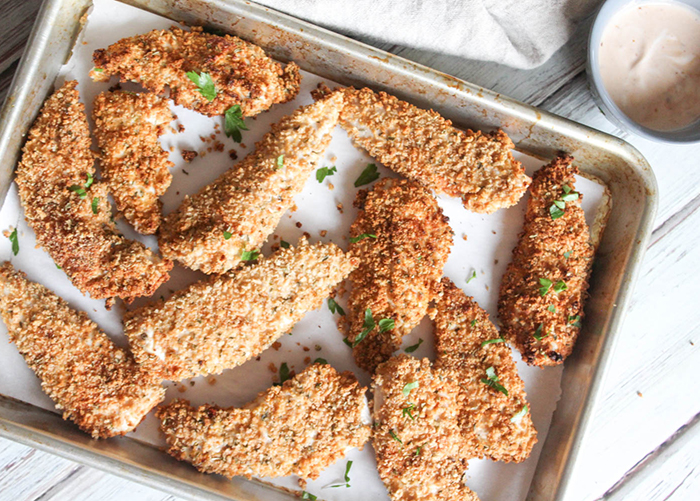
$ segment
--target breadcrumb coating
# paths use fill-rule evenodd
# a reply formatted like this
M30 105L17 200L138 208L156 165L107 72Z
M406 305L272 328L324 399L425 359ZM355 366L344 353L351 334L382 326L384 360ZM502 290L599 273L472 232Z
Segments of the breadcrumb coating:
M537 440L537 434L532 422L523 382L518 374L511 350L505 342L482 345L486 341L499 339L499 333L487 314L472 298L467 296L446 277L442 281L443 290L434 310L436 358L435 368L445 372L460 387L460 427L467 435L465 439L476 439L474 446L480 458L484 455L494 460L508 462L521 462L528 458ZM507 395L482 381L489 380L488 369L492 367L499 384L507 391Z
M434 191L460 198L465 208L473 212L488 213L516 204L525 192L531 181L521 164L513 158L511 151L514 145L505 133L500 130L486 134L469 130L463 131L452 126L452 122L444 118L434 111L421 109L384 92L376 93L366 87L359 90L349 87L340 90L345 96L345 105L340 117L340 124L348 133L354 144L362 148L385 166L406 177L417 181ZM315 97L323 96L327 88L314 92Z
M375 323L384 318L394 320L394 328L382 332L378 324L352 349L357 365L373 373L379 363L386 361L401 344L403 336L409 333L427 313L429 303L433 297L451 248L453 234L446 217L430 192L415 182L407 180L383 179L375 184L373 191L360 190L354 204L361 210L350 231L351 237L370 235L350 245L351 252L360 258L360 265L350 276L353 286L348 303L348 316L341 319L341 328L347 332L349 341L353 343L366 331L365 318L366 310L370 309Z
M177 104L209 116L222 115L233 105L240 105L243 116L254 116L268 109L274 104L287 102L295 98L298 93L301 79L298 66L294 63L287 64L285 68L268 57L260 47L228 35L220 36L203 32L201 27L193 27L189 32L173 26L170 30L154 30L144 34L122 39L105 49L96 50L92 57L97 70L93 70L90 75L94 81L107 81L111 75L117 75L123 81L135 81L150 91L161 94L166 86L170 88L170 97ZM200 91L196 84L188 78L187 72L206 73L210 75L216 89L216 96L210 102Z
M167 216L161 227L159 241L161 252L170 259L176 259L189 268L207 273L224 273L240 264L242 253L259 248L274 230L283 215L293 204L294 197L301 192L309 176L314 170L319 159L331 140L331 134L337 123L339 111L342 107L342 96L337 96L298 109L292 114L283 118L257 143L254 151L243 160L192 197L186 197L179 208Z
M196 283L174 295L166 301L160 300L126 314L124 321L125 331L136 359L143 366L169 380L179 380L200 375L219 373L226 369L235 367L258 355L294 326L308 311L319 307L335 286L345 278L358 264L358 260L345 254L334 244L308 244L302 239L296 248L281 249L269 257L234 273L218 276Z
M377 457L379 475L386 486L393 501L456 500L478 501L478 497L463 482L463 476L467 468L467 460L476 455L472 449L473 440L465 437L471 430L460 430L460 387L443 373L432 369L427 359L420 360L401 354L380 365L373 379L373 389L375 397L373 444Z
M84 312L75 311L62 299L41 285L28 281L24 273L15 270L8 261L0 266L0 313L7 327L10 340L15 344L29 367L40 377L42 390L53 400L65 419L70 419L94 438L106 438L131 432L152 408L164 398L166 392L161 386L161 380L141 370L127 351L117 347Z
M128 302L139 296L150 296L169 277L168 272L172 267L172 262L161 258L139 242L125 239L117 230L111 218L111 208L107 196L107 184L99 181L92 182L94 174L94 155L90 149L91 142L84 107L79 101L76 81L68 81L48 98L29 132L21 160L16 171L16 182L27 222L36 234L37 243L46 250L79 290L95 299L120 297Z
M348 448L357 447L361 449L370 436L369 416L365 394L366 388L361 387L351 372L338 373L329 365L313 364L281 386L273 387L265 391L243 408L223 409L213 405L205 405L193 409L186 400L177 400L158 409L157 414L168 444L168 453L179 460L191 462L201 472L220 474L230 478L236 476L250 477L254 475L272 477L292 475L313 479L317 478L322 470L343 457Z
M173 179L168 169L175 165L168 160L168 153L163 150L158 140L174 117L170 110L168 101L153 94L138 94L122 91L100 93L95 99L93 111L96 138L101 151L101 175L106 182L119 210L138 232L145 234L154 234L160 224L162 204L158 197L164 194Z
M553 220L550 210L556 200L561 201L566 194L563 187L574 190L575 174L579 171L572 163L573 157L561 156L535 173L523 229L513 253L513 259L507 268L501 284L498 307L502 336L515 345L521 353L524 361L531 365L550 366L562 363L572 352L580 327L594 252L581 203L581 194L576 200L566 201L563 215ZM542 296L546 281L550 281L551 285Z

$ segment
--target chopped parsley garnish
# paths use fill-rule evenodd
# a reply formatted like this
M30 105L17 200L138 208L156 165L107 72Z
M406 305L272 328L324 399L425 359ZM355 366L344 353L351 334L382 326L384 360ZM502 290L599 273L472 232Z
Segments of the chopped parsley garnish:
M205 72L198 74L194 71L190 71L185 74L198 88L201 95L209 101L213 101L217 95L217 91L211 75Z
M541 296L545 296L550 289L552 285L552 284L551 280L545 278L541 278L540 277L539 282L541 286L539 290Z
M352 343L347 339L349 338L343 338L343 342L348 346L352 348L353 347Z
M56 263L56 268L60 270L62 270L62 267L57 264Z
M565 184L561 187L565 193L561 198L564 202L574 201L578 199L579 198L579 194L578 193L573 191L572 188Z
M351 460L347 462L344 477L345 484L338 484L330 485L331 488L342 487L350 488L350 480L349 473L352 466L353 460L352 462Z
M467 278L466 282L468 285L472 280L476 279L477 275L475 270L472 270L472 272L468 279Z
M99 197L93 197L93 199L91 205L92 210L93 214L97 215L99 211L98 208L99 201Z
M375 164L368 164L361 174L357 179L354 184L355 187L359 187L370 183L378 179L380 175Z
M371 309L367 308L365 312L365 318L363 324L363 329L362 331L352 344L353 348L357 346L376 326L375 322L372 315Z
M556 307L555 309L554 305L549 305L547 309L548 309L548 311L552 313L556 313Z
M103 72L104 70L102 68L98 68L97 67L93 68L93 71L99 72Z
M412 353L418 349L423 342L423 339L421 338L420 337L418 343L408 347L404 350L407 353Z
M576 201L579 197L579 194L571 189L567 184L561 186L565 194L559 199L555 200L549 208L550 215L553 220L561 217L565 214L566 202Z
M241 256L241 260L244 261L254 261L259 257L260 253L258 250L247 251L243 250Z
M284 166L284 154L280 155L279 155L276 160L276 165L278 170L283 168Z
M68 188L71 192L72 191L77 194L81 199L85 199L87 196L87 191L93 183L94 179L91 173L87 172L87 180L82 187L76 184L72 185Z
M561 280L555 284L553 288L554 292L558 294L559 293L568 289L567 285L566 284L563 280Z
M503 343L505 343L505 340L502 338L497 338L493 339L490 339L482 342L481 345L483 347L490 344Z
M476 325L477 321L477 319L473 319L470 324L472 328L473 327Z
M306 491L302 491L302 494L301 499L309 500L312 501L316 501L318 497Z
M290 370L286 362L281 364L279 371L280 380L279 383L273 383L275 384L273 385L280 386L286 381L290 379Z
M566 259L568 259L570 256L572 252L573 251L565 251L567 252L563 252L565 253L563 254Z
M398 442L402 445L403 445L403 443L402 441L396 434L393 430L389 430L389 433L392 439Z
M402 409L402 415L411 419L411 420L415 420L415 418L412 414L412 410L416 407L413 403L409 403L408 406Z
M280 247L287 249L289 249L290 248L290 244L287 242L283 240L281 240L280 243Z
M386 331L394 329L395 323L393 319L385 318L386 319L381 319L378 323L380 333L386 332Z
M243 117L240 105L233 105L225 111L224 131L227 137L231 137L235 142L240 143L242 140L241 130L249 130L246 126Z
M423 445L419 446L418 446L415 452L415 455L418 456L421 454L421 451L423 447Z
M223 234L225 240L229 240L231 237L232 235L233 234L227 231L224 231Z
M356 243L366 238L371 238L375 239L378 237L376 236L377 235L364 233L356 237L351 237L350 239L350 243Z
M316 178L319 183L322 183L325 178L331 176L335 173L337 172L337 170L336 166L332 166L330 167L325 167L319 168L316 172Z
M342 316L345 316L345 313L343 309L334 299L335 298L328 298L327 302L329 310L334 314L337 312L338 313Z
M569 316L568 319L568 323L573 326L579 328L581 327L581 318L580 314L575 316Z
M320 358L316 358L313 363L316 364L316 363L324 365L327 365L328 363L326 359L322 358L318 357Z
M511 422L517 423L518 422L527 414L528 410L528 406L529 405L525 404L522 409L515 414L511 419Z
M541 341L544 336L542 336L543 325L544 324L540 323L537 328L533 336L534 336L536 340Z
M17 228L14 228L13 230L8 237L10 241L11 242L13 255L17 255L19 251L19 244L18 239Z
M402 391L404 396L407 397L413 389L417 388L419 385L418 381L415 381L411 383L407 383L403 388Z
M499 383L499 379L497 375L493 366L490 366L486 371L487 378L482 378L481 382L493 388L507 396L508 396L508 390Z

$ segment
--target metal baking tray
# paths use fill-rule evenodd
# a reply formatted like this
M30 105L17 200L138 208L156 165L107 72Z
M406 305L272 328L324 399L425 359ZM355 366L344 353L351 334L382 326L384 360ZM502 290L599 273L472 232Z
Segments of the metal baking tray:
M624 141L296 19L249 2L238 0L129 0L125 2L178 21L222 29L253 42L281 61L294 60L301 68L341 83L388 91L419 106L434 109L461 127L488 129L500 127L513 139L518 150L548 160L561 150L574 155L581 170L602 180L610 190L613 207L595 260L586 310L586 321L574 353L564 365L561 396L529 491L528 500L563 500L573 494L571 479L576 466L579 449L590 427L595 402L612 355L652 226L657 204L657 186L651 168L638 151ZM0 435L151 486L178 496L214 500L291 499L289 494L263 484L239 478L230 481L215 475L202 475L189 465L178 462L156 448L126 437L96 442L52 412L0 395ZM0 201L4 201L25 135L52 87L59 68L68 58L90 0L45 0L0 115Z

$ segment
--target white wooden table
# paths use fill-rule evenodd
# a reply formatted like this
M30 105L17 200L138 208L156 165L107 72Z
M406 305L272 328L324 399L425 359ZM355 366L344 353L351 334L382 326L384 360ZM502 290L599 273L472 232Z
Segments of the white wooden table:
M543 66L532 71L519 71L493 64L470 61L388 45L377 45L383 49L618 136L633 144L646 156L655 171L660 189L660 204L655 228L615 358L616 362L597 406L594 431L584 445L582 464L576 476L578 499L680 500L700 498L700 396L694 385L700 378L700 145L671 146L649 142L618 130L606 120L591 98L584 69L586 40L589 24L585 24L568 44ZM0 501L41 500L163 500L175 498L132 482L0 438ZM0 101L4 97L40 3L40 0L0 0Z

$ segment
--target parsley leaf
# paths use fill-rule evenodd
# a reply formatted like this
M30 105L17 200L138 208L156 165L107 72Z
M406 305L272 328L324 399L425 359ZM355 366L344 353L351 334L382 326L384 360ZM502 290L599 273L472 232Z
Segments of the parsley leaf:
M223 234L225 240L229 240L231 237L232 235L233 234L227 231L224 231Z
M355 187L359 187L370 183L378 179L380 175L375 164L368 164L361 174L357 179L354 184Z
M423 445L419 446L418 446L415 453L416 456L419 456L423 447Z
M538 288L541 296L545 296L550 289L552 285L552 284L551 280L544 278L539 278L539 282L542 287Z
M555 309L554 305L549 305L547 309L548 309L548 311L552 313L556 313L556 307Z
M505 340L502 338L494 338L496 339L492 339L486 340L481 343L481 347L483 347L490 344L503 343L505 343Z
M543 325L544 324L540 323L535 332L533 336L534 336L536 340L541 341L544 336L542 336Z
M97 215L99 211L98 208L99 201L99 197L93 197L93 199L91 205L92 210L93 214Z
M82 187L75 184L70 186L68 189L72 191L78 195L81 199L85 199L87 196L87 191L93 183L94 181L92 174L88 172L87 175L87 180Z
M558 294L559 293L568 289L567 285L566 284L563 280L561 280L555 284L553 288L554 292Z
M345 313L343 309L334 299L335 298L328 298L327 302L329 310L334 314L337 312L338 313L342 316L345 316Z
M324 365L327 365L328 363L326 359L322 358L318 357L320 358L316 358L313 363L316 364L316 363Z
M423 342L423 338L419 338L419 340L417 344L407 347L404 351L407 353L412 353L416 351L420 346Z
M318 497L306 491L302 491L302 494L301 499L309 500L312 501L316 501Z
M415 418L412 414L411 412L415 407L414 403L409 403L408 406L402 409L402 413L403 417L407 417L411 419L411 420L415 420Z
M574 201L579 199L579 193L573 191L571 187L565 184L562 187L564 194L559 199L555 200L549 208L550 215L553 220L561 217L565 214L566 202Z
M403 445L403 443L402 441L396 434L393 430L389 430L389 433L392 439L398 442L402 445Z
M378 323L380 333L386 332L386 331L394 329L395 323L393 319L385 318L386 319L381 319Z
M87 175L87 180L84 186L84 187L86 190L90 188L94 181L94 179L91 173L88 172Z
M466 281L467 285L468 284L473 280L477 278L477 275L475 270L472 270L472 272L468 279Z
M233 105L225 111L224 131L227 137L231 137L235 142L240 143L242 140L241 130L249 130L246 126L243 117L240 105Z
M343 484L338 484L332 485L329 487L333 488L340 487L344 487L349 488L350 486L350 480L349 473L353 463L353 461L349 460L346 465L346 471L345 469L344 479L345 483Z
M261 253L257 250L247 251L243 250L241 254L241 260L244 261L256 261L260 254Z
M557 204L552 204L549 209L550 215L553 220L557 219L563 216L565 211L555 205Z
M473 327L476 325L477 321L477 319L473 319L470 324L472 328Z
M280 243L280 247L287 249L289 249L290 248L290 244L287 242L283 240L281 240Z
M284 166L284 154L280 155L279 155L276 160L276 165L278 170L283 168Z
M564 252L564 254L563 254L566 259L568 259L570 256L572 252L573 251L566 251L568 252Z
M580 314L575 316L569 316L568 319L569 324L575 327L580 328L581 326L581 318Z
M515 414L511 419L511 422L517 423L518 422L527 414L528 410L528 406L529 405L525 404L522 409Z
M350 342L348 338L343 338L343 342L348 346L352 348L353 346L351 342Z
M277 385L281 385L286 381L290 379L290 370L286 362L281 364L279 372L280 377L280 381Z
M194 71L190 71L185 74L198 88L201 95L209 101L213 101L217 95L217 91L211 75L205 72L198 74Z
M405 397L406 397L410 394L411 390L417 388L419 385L418 381L415 381L411 383L408 383L403 387L402 391Z
M352 344L353 348L357 346L376 326L375 322L372 315L371 309L367 308L365 312L365 318L363 324L363 331L360 333Z
M319 168L316 172L316 178L319 183L322 183L325 178L332 175L337 172L337 170L336 166L331 166L333 167L325 167Z
M488 368L487 367L486 372L487 378L482 378L481 382L493 388L507 396L508 396L508 390L499 383L499 379L497 375L493 366L492 366Z
M17 255L19 251L19 244L18 239L17 228L14 228L8 238L9 238L10 242L11 242L13 255Z
M356 237L351 237L350 239L350 243L356 243L366 238L371 238L375 239L378 237L376 236L377 235L364 233Z

